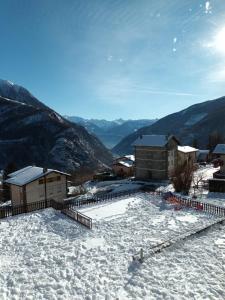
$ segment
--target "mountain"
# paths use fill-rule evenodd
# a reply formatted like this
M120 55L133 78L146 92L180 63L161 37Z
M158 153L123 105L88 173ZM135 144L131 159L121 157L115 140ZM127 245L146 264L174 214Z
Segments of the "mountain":
M119 119L111 121L106 120L90 119L84 119L80 117L73 116L69 117L68 115L64 117L73 122L77 123L83 126L87 129L89 133L95 134L102 142L106 147L110 149L113 147L121 140L126 136L134 132L140 128L149 125L153 124L156 120L141 119L142 120L127 120Z
M33 164L68 171L84 167L95 169L111 163L112 159L112 155L96 137L87 132L85 128L67 120L35 98L31 93L22 87L13 84L7 81L0 80L0 138L0 169L4 168L9 162L15 162L18 168Z
M126 137L120 142L112 149L113 153L121 155L126 154L133 153L133 149L132 144L139 135L143 134L172 134L176 135L183 144L192 144L193 140L196 139L200 148L206 148L208 141L208 136L214 132L217 132L223 136L225 135L225 97L222 97L215 100L212 100L197 104L191 106L186 109L176 113L171 114L159 120L152 125L144 127Z
M48 107L41 102L31 94L28 90L21 86L15 84L7 80L4 80L0 79L0 96L5 97L3 98L11 99L30 105L41 108L48 109Z

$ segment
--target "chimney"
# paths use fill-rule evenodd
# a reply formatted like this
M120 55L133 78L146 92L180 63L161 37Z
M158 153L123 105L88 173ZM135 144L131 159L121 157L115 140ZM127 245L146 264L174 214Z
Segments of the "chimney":
M140 138L141 140L143 137L141 133Z
M46 167L43 167L43 173L46 173L48 170Z

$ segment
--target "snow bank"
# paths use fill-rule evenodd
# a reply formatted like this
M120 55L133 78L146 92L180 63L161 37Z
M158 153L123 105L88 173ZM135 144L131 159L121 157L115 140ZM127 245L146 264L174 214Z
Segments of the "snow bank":
M141 201L140 198L128 198L117 201L114 201L110 203L106 203L92 206L92 207L85 208L79 209L79 211L91 218L95 220L107 219L111 219L122 216L122 215L126 213L127 209L131 207L131 205L133 205Z
M146 194L138 194L137 196L123 199L103 205L88 207L82 211L89 215L94 217L93 230L88 230L62 214L51 209L29 214L12 217L0 221L0 294L2 300L19 299L57 300L82 299L90 300L159 299L225 299L224 285L225 235L219 228L175 246L147 259L141 265L132 263L132 257L142 246L145 255L147 249L164 240L200 226L204 226L214 220L211 216L188 209L175 211L173 205L166 203L158 197L154 197Z

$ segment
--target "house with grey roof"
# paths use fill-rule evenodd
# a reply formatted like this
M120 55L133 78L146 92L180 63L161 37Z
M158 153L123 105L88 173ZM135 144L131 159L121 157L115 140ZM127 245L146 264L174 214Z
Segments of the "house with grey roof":
M34 202L45 201L52 199L58 202L62 202L66 198L67 194L67 179L70 175L66 173L56 170L52 169L48 169L34 166L29 166L12 173L8 175L8 179L4 181L10 186L12 206L22 205L26 205Z
M166 180L170 178L173 173L175 168L177 164L177 148L180 144L176 137L171 135L142 135L137 138L137 140L133 143L135 155L135 178L142 180Z

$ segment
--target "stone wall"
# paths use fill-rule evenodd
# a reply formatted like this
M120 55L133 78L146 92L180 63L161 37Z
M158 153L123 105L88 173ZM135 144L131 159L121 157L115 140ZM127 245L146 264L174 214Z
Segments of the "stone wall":
M163 180L168 178L168 153L166 149L167 148L157 147L151 147L137 146L139 147L135 147L135 177L138 179L146 179L144 180L158 179Z

